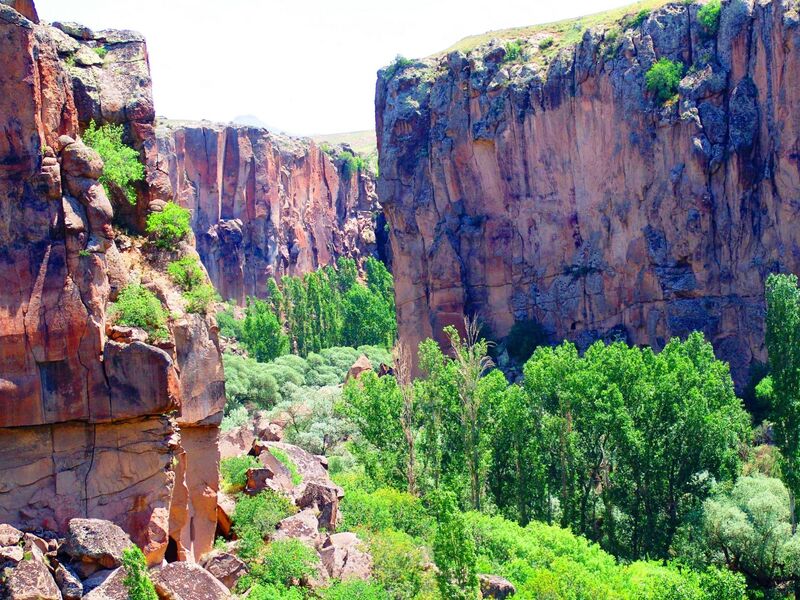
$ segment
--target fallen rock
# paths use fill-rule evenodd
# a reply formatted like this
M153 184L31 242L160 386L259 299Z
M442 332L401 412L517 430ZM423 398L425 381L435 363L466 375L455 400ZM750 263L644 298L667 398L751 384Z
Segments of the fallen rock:
M249 452L256 438L252 431L245 426L241 426L222 433L220 435L219 441L220 459L229 458L242 455Z
M366 355L362 354L349 369L345 379L345 383L353 379L358 379L364 372L373 370L371 363Z
M89 575L100 568L112 569L121 565L122 551L132 545L130 537L119 527L113 523L99 519L73 519L69 521L66 539L61 548L61 552L72 559L73 563L80 574Z
M129 600L128 591L123 582L126 573L123 568L118 568L112 571L107 571L99 572L83 583L85 593L90 587L90 579L92 584L96 583L87 594L83 596L83 600ZM102 582L98 576L98 575L102 575Z
M516 592L515 586L509 581L499 576L480 574L478 577L482 598L491 598L499 600L504 600L514 595Z
M275 448L284 452L287 456L295 465L298 473L304 482L315 481L330 482L330 478L327 471L316 457L303 449L297 446L280 442L268 442L267 445L270 449ZM262 457L262 463L264 462Z
M339 519L338 509L340 500L345 496L341 488L332 483L323 483L315 481L310 481L303 484L302 492L296 497L296 505L302 509L312 508L318 511L318 523L320 528L324 528L330 531L334 531Z
M354 533L346 532L329 535L319 550L319 554L323 565L329 576L334 579L358 579L367 580L371 577L372 561L371 555L362 549L363 543Z
M255 416L253 424L254 431L258 438L264 441L271 442L278 442L282 440L283 436L283 428L276 423L273 422L265 411L258 411Z
M160 598L164 600L215 600L232 597L227 587L206 570L194 563L182 562L175 562L166 565L152 572L152 579Z
M233 554L226 552L214 551L205 557L201 564L208 572L221 582L229 589L233 589L240 578L249 571L248 567L243 561Z
M10 570L6 582L6 600L61 600L61 594L47 566L42 562L35 560L23 560Z
M0 524L0 546L12 546L17 545L23 536L23 533L19 530L8 524Z
M64 565L57 563L54 570L54 578L62 594L63 600L78 600L83 597L84 589L83 585L77 575L70 570Z
M265 490L271 490L276 492L287 493L291 491L292 487L292 483L290 479L280 476L276 476L275 472L268 468L252 468L247 471L247 482L244 492L253 496Z
M281 521L277 526L276 532L272 536L273 540L296 539L313 546L317 545L320 539L319 524L316 512L312 509L306 509Z
M228 536L231 534L232 524L232 517L235 506L235 502L233 498L223 492L218 492L217 497L217 506L216 510L218 527L224 536Z
M0 569L15 565L22 561L24 557L24 551L20 546L0 547Z
M47 541L31 533L25 533L23 537L23 548L28 551L33 551L34 547L43 554L46 554L50 549L49 545Z

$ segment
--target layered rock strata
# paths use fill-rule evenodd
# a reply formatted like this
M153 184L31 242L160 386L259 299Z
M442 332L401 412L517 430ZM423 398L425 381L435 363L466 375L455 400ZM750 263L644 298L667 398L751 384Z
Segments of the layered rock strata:
M497 336L504 336L515 322L535 318L549 330L554 342L568 337L583 346L600 337L662 347L668 338L702 329L742 385L752 362L763 360L764 278L772 271L800 271L800 230L796 227L800 182L800 33L797 2L734 0L724 1L717 33L708 32L698 21L699 3L670 3L649 14L640 24L618 24L586 32L579 43L548 57L547 40L524 40L530 60L508 60L504 41L383 71L378 76L376 104L380 159L378 191L390 224L400 337L413 346L424 336L440 335L443 325L460 323L464 314L477 314ZM677 98L663 106L646 88L645 74L662 57L681 63L684 72Z
M66 60L60 30L33 22L6 4L0 4L0 129L0 299L0 520L24 529L43 528L62 533L72 517L104 518L119 524L155 563L165 556L171 538L175 556L189 559L211 548L216 522L217 465L216 438L224 400L223 376L214 321L184 313L182 297L160 270L159 257L145 257L142 246L114 234L112 204L98 180L104 166L99 156L79 141L80 95L75 72L78 59ZM146 334L113 327L109 318L109 305L121 288L137 279L159 296L172 316L169 339L152 346ZM139 117L125 110L120 118L133 130ZM36 13L31 3L18 3L31 18ZM191 254L195 250L185 245L176 254ZM107 31L103 38L108 44L113 34ZM99 39L87 35L92 45Z
M341 256L359 259L378 253L376 226L378 206L374 179L366 169L354 169L323 151L313 141L288 137L251 127L200 122L164 121L157 126L158 158L156 187L192 211L192 223L200 255L214 285L223 298L243 304L247 296L266 296L268 278L303 274L332 263Z

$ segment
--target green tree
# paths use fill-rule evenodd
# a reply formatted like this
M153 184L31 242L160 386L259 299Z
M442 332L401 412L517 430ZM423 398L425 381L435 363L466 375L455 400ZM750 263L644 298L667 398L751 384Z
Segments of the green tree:
M143 328L149 334L152 339L163 339L169 337L169 331L167 327L168 314L161 302L155 294L140 284L129 284L121 290L116 300L109 311L113 319L120 325Z
M123 581L123 585L127 590L129 600L158 600L155 588L150 578L147 570L147 566L144 554L138 546L133 545L123 550L122 557L122 564L125 574Z
M261 362L267 362L287 353L289 349L289 339L284 333L280 323L266 302L253 298L248 298L245 316L242 325L242 335L241 339L250 354L257 360Z
M117 186L123 191L130 204L136 204L136 193L133 183L144 180L145 170L144 166L140 161L138 151L126 145L123 141L124 129L122 125L107 124L98 128L94 120L91 120L87 128L82 135L83 142L99 153L104 163L103 172L100 179L108 195L112 196L109 184Z
M649 91L655 94L658 100L663 103L672 98L677 94L679 85L683 74L684 68L681 63L665 58L661 58L646 72L646 86Z
M391 307L380 295L373 293L366 287L359 285L354 285L345 295L343 301L344 324L342 334L343 344L355 347L365 344L390 346L394 340L395 324L395 318Z
M458 509L455 496L452 492L445 491L437 494L435 504L437 527L433 545L434 561L438 569L436 577L441 596L453 600L475 600L479 597L476 570L476 550L474 541L468 533L463 515Z
M698 21L702 26L708 35L715 35L718 31L721 9L721 4L720 0L711 0L701 7L698 11L697 15Z

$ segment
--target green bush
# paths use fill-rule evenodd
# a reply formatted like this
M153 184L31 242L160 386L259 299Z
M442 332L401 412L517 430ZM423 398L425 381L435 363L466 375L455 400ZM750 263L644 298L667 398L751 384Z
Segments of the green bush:
M243 406L233 406L222 419L220 426L221 431L225 432L247 424L250 420L250 416L248 410Z
M718 30L721 10L721 4L720 0L711 0L699 9L697 15L698 20L706 33L711 36L716 34Z
M242 337L242 331L243 321L234 317L232 306L218 312L216 316L220 335L238 340Z
M153 238L156 246L163 249L173 249L191 232L191 215L190 211L170 201L166 203L161 211L150 213L147 219L146 230Z
M262 466L255 457L248 455L231 457L220 460L220 467L221 485L224 491L228 493L235 493L243 490L247 482L247 471L252 468L258 468Z
M271 363L275 365L288 367L304 376L307 374L310 368L307 360L297 355L291 354L287 354L277 358Z
M94 48L93 47L94 52L102 59L103 59L107 56L108 52L108 50L103 46L98 46Z
M433 521L419 498L411 494L391 488L383 487L371 492L360 489L348 490L341 504L342 526L344 530L364 528L374 531L396 530L415 537L428 538L432 530Z
M254 496L243 495L238 497L232 518L234 532L239 539L238 553L242 558L252 559L259 555L262 549L264 540L273 532L280 521L295 513L296 509L290 500L277 492L266 490ZM279 581L267 581L267 583L279 583Z
M252 359L229 353L223 353L223 362L226 378L226 392L229 402L236 404L254 404L259 408L266 409L270 408L282 400L278 384L269 367Z
M246 597L249 600L306 600L306 596L303 592L301 588L295 587L287 588L281 585L277 585L256 583L250 590Z
M516 321L507 335L506 346L509 356L514 360L522 364L529 359L537 347L547 345L548 341L548 337L546 332L542 326L535 320Z
M122 551L122 562L125 573L123 584L127 590L129 600L159 600L154 586L148 574L146 560L144 554L138 546L133 545Z
M319 560L315 551L301 541L294 539L272 541L268 544L263 554L261 562L251 564L251 572L242 578L237 585L237 590L243 591L255 583L262 586L275 586L279 588L285 588L300 580L313 576L316 572L316 566Z
M202 284L205 280L205 274L197 259L193 256L188 256L172 262L167 267L167 272L178 286L185 292L190 291Z
M415 62L400 55L397 55L391 65L386 68L384 74L385 79L389 80L393 78L396 74Z
M677 93L684 69L682 64L665 58L661 58L646 72L646 86L649 91L655 94L658 100L663 103L674 97Z
M342 174L345 179L350 179L355 174L365 169L367 165L365 159L358 155L348 151L344 151L339 154L338 158L342 161Z
M149 334L151 338L157 340L169 337L167 326L168 314L161 302L151 291L139 284L130 284L121 290L116 301L111 307L109 312L117 324L125 326L138 327L143 329Z
M628 26L630 28L636 28L640 27L649 16L651 11L647 9L642 9L632 18Z
M267 362L287 353L289 349L289 339L285 334L276 314L272 311L268 303L255 298L248 298L245 318L242 323L241 340L251 355L260 362Z
M376 583L358 580L351 580L334 583L331 587L320 591L322 600L394 600L406 597L390 595Z
M547 37L539 42L538 47L541 51L543 51L553 46L554 42L554 41L553 37Z
M211 304L220 298L219 297L212 285L207 283L203 283L184 293L184 298L186 301L186 311L192 313L206 315Z
M511 41L505 44L505 52L504 62L514 62L522 57L522 51L523 45L521 41L517 40L515 41Z
M368 538L369 551L373 559L373 576L376 582L387 591L393 600L412 600L422 591L425 580L425 566L428 562L428 558L412 537L405 533L391 530L370 534Z
M136 193L133 183L144 180L145 168L140 161L139 152L128 146L122 141L124 130L122 125L107 124L98 128L93 119L81 136L84 143L99 153L104 163L103 171L100 180L110 198L112 194L109 188L109 183L113 184L123 190L127 199L130 204L136 204Z

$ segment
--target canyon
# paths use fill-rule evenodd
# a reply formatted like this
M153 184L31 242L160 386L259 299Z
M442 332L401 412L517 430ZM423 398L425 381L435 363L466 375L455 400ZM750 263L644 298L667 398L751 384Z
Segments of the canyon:
M613 23L585 31L577 42L556 50L548 32L496 41L418 61L398 63L378 74L376 102L380 163L378 190L390 227L400 337L412 347L427 336L441 337L442 326L461 323L464 314L476 315L499 340L519 321L538 320L554 343L566 338L585 348L596 339L620 339L661 349L669 338L702 330L743 387L752 365L765 360L763 283L768 272L800 270L799 233L794 221L800 198L800 23L795 2L738 0L724 3L717 32L706 32L698 19L699 4L671 3L644 15L640 24ZM684 65L678 98L662 106L645 87L645 72L662 57ZM528 60L506 58L509 40L521 42L530 54Z

